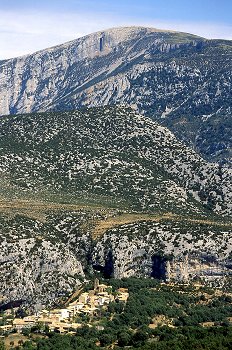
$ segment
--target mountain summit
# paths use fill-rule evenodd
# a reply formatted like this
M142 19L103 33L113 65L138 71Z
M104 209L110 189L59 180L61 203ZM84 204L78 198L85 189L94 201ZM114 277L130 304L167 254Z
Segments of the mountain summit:
M193 147L205 158L211 161L230 162L231 156L231 106L232 42L220 40L208 40L191 34L139 27L121 27L107 30L91 34L73 41L29 55L0 62L0 114L14 114L53 110L72 110L85 106L89 107L93 106L123 104L131 105L139 111L171 129L177 137Z

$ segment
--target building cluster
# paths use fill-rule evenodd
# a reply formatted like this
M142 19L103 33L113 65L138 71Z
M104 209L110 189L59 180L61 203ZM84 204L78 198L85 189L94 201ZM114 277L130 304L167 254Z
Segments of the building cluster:
M100 310L106 308L109 303L116 300L126 302L129 295L128 290L123 288L119 288L116 293L112 294L112 288L104 284L100 284L97 278L94 284L94 289L80 294L78 300L72 302L65 308L50 310L42 310L33 315L27 316L23 318L14 318L11 323L4 326L0 326L0 330L3 332L7 332L16 329L18 333L27 328L31 329L32 327L40 325L47 325L50 331L57 331L61 333L69 332L71 330L75 330L81 327L83 323L76 323L75 320L79 316L87 315L91 317L94 316L100 316Z

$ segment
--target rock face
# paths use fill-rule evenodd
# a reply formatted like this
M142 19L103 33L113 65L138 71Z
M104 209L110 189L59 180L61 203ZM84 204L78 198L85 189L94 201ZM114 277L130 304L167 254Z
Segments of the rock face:
M0 219L1 225L1 262L0 295L4 297L4 303L16 301L35 307L41 307L59 302L79 286L87 272L100 271L107 278L111 277L120 278L134 276L153 277L164 281L189 282L196 280L222 285L228 281L232 274L232 233L229 226L222 226L215 222L202 224L184 220L172 221L165 219L159 222L143 221L116 226L107 230L96 240L92 240L92 233L98 220L105 220L106 216L115 215L117 213L110 213L102 215L102 211L81 209L79 211L48 214L45 222L20 216L16 216L11 218L1 215Z
M1 254L0 258L2 275L0 281L0 295L3 295L8 302L17 300L23 302L32 303L36 306L38 304L52 304L60 298L70 292L81 282L76 278L84 275L82 263L74 253L66 247L65 240L52 239L52 229L38 221L19 216L10 219L4 216L0 216L1 228Z
M130 27L111 29L93 34L56 47L38 52L34 54L0 62L0 115L39 111L76 109L80 107L119 104L129 104L142 113L170 128L177 136L203 155L207 160L231 163L231 89L232 61L232 41L208 40L190 34L161 31L152 28Z
M121 55L125 53L129 48L123 48L123 44L131 41L136 42L141 34L152 33L156 34L156 30L148 30L141 28L121 28L93 34L53 48L38 52L34 54L13 59L2 62L1 67L1 86L0 84L1 96L0 113L3 114L28 113L28 112L45 110L50 106L58 102L72 94L75 89L83 90L81 86L91 85L93 81L106 73L111 69L114 71L118 65L117 61L122 59Z
M117 278L136 276L149 276L168 281L184 281L188 282L197 278L202 278L209 281L214 280L224 281L231 273L231 229L225 230L207 225L203 226L198 224L178 222L174 223L168 222L159 223L145 222L133 223L115 228L105 233L102 239L98 241L93 251L93 259L95 268L105 272L106 277L113 276Z

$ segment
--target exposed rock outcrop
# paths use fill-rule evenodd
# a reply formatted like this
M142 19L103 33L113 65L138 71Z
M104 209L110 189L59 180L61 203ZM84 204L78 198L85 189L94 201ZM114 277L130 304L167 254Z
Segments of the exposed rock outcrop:
M222 227L216 223L212 224L200 224L184 221L179 222L164 220L160 222L145 221L117 226L109 229L95 240L91 238L94 227L83 230L83 222L93 222L94 217L99 221L99 213L93 211L89 213L83 210L78 212L70 212L65 214L48 217L46 223L42 223L36 220L16 217L10 220L1 218L1 264L0 295L4 297L3 303L18 301L34 307L41 307L45 305L53 305L60 301L78 287L88 273L100 271L105 278L113 277L118 278L135 276L139 277L156 278L164 281L189 283L196 280L221 286L225 284L232 273L232 237L230 227Z

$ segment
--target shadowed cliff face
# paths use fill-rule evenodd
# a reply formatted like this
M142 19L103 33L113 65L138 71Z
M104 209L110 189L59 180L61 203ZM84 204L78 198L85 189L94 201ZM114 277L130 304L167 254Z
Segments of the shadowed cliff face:
M152 266L151 277L161 280L166 280L167 271L166 268L167 259L159 255L156 255L152 256Z
M177 255L174 250L172 256L165 256L166 249L164 251L164 255L157 254L137 257L125 258L128 252L123 250L120 255L115 258L115 262L110 258L112 253L111 250L105 258L105 264L102 266L97 264L97 270L102 272L105 278L116 277L114 278L119 278L135 276L151 277L160 280L170 282L185 282L187 283L196 280L203 280L201 281L222 286L232 274L231 262L227 260L221 261L218 260L217 256L207 255L203 254L202 251L186 254L181 253ZM131 249L129 245L127 249ZM141 241L142 244L145 243Z
M224 284L232 273L231 266L231 229L228 229L227 233L219 230L216 234L215 228L207 225L203 226L199 224L173 223L145 223L140 222L128 225L123 225L108 231L103 236L96 244L93 249L93 261L104 267L106 258L109 251L113 253L113 273L115 278L119 278L135 276L142 276L151 277L166 281L187 282L198 279L211 283L215 283L220 285Z
M103 273L105 278L110 278L114 276L114 265L113 256L113 252L110 250L107 255L105 260L105 264Z
M107 254L104 258L104 265L98 264L93 263L92 266L95 271L99 271L104 277L104 278L108 279L114 277L114 268L113 253L110 249Z

